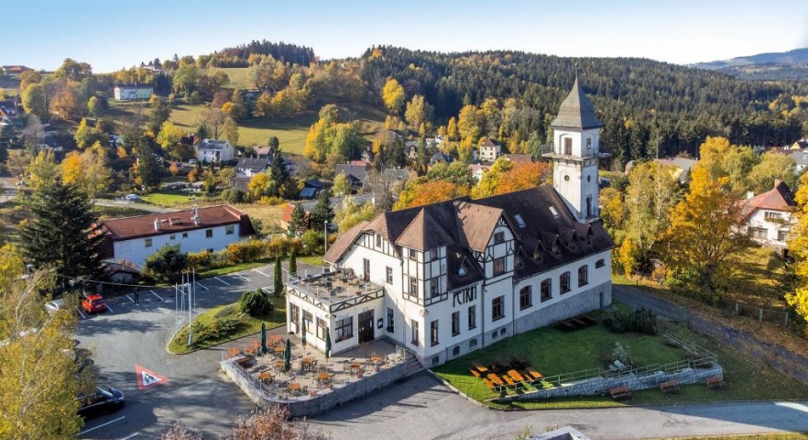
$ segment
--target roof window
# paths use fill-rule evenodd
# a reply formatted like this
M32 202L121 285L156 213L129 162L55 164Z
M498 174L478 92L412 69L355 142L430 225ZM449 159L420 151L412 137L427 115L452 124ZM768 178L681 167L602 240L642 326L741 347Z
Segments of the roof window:
M526 226L526 225L523 218L522 218L520 214L516 214L515 213L514 218L517 224L520 229L524 229Z
M554 206L549 206L549 209L552 214L555 217L553 218L558 218L559 216L558 212L557 211Z
M458 276L461 277L465 276L467 273L467 269L465 263L462 263L458 270Z

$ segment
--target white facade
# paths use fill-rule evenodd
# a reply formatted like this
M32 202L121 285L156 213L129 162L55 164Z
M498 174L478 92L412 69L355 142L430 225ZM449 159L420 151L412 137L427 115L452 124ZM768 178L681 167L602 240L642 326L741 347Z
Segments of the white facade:
M787 241L794 225L796 220L791 212L766 209L757 209L747 218L747 232L752 239L759 244L779 249L783 249L787 248Z
M113 241L114 257L108 261L119 262L124 260L134 264L138 267L142 267L148 257L166 244L173 245L180 244L182 252L200 252L208 249L216 251L226 248L228 244L241 241L239 222L228 225L222 225L185 231L173 231L153 236Z
M218 163L231 161L235 159L235 151L232 145L227 140L214 140L204 139L197 147L197 158L200 162L207 163Z
M598 219L599 195L598 170L599 153L599 128L578 130L561 128L554 128L553 173L553 186L564 199L568 207L580 222L588 222Z
M500 156L501 152L501 146L497 144L485 144L480 146L479 151L479 160L485 162L493 162Z
M150 99L153 93L153 88L150 86L116 86L113 91L114 93L114 99L119 100L146 100Z

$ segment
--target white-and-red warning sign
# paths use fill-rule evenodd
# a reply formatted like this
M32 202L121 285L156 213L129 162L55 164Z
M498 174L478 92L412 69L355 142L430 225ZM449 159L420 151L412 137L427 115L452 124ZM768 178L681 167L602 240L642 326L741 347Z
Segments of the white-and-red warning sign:
M168 378L138 365L135 365L136 378L137 384L139 390L143 390L157 384L164 384L170 381Z

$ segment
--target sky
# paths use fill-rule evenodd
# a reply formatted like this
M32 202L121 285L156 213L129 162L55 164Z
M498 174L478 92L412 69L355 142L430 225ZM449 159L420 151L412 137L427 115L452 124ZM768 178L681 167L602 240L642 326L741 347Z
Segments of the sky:
M397 1L323 0L289 1L263 0L0 0L0 17L6 38L0 45L0 65L21 64L37 69L55 70L66 57L90 63L96 73L109 72L158 58L203 54L255 40L279 41L312 47L320 59L358 57L372 45L391 45L442 52L499 49L578 57L641 57L679 64L728 59L734 57L808 47L808 1L802 0L555 0L401 0Z

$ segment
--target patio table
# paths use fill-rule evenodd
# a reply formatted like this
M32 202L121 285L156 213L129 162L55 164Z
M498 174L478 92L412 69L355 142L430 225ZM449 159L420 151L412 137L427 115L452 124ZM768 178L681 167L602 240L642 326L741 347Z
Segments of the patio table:
M487 377L492 382L496 385L501 386L505 385L504 384L504 383L500 377L496 374L494 373L490 373Z
M509 376L513 379L518 382L524 382L525 380L522 375L517 372L517 371L512 369L507 372Z

